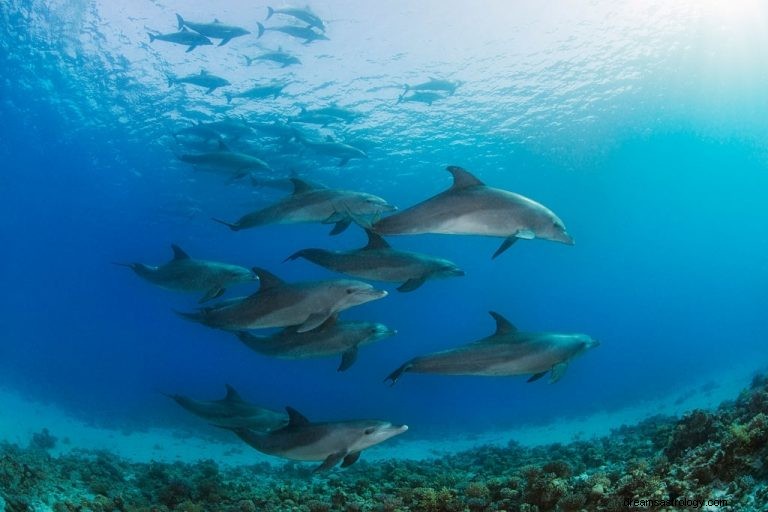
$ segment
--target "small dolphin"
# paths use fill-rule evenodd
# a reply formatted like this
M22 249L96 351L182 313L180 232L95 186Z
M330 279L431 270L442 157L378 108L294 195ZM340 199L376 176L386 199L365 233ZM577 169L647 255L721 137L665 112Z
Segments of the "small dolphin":
M564 243L570 245L574 243L561 220L548 208L519 194L487 186L468 171L456 166L450 166L446 168L453 176L453 185L447 190L407 209L376 222L371 229L382 235L417 234L429 233L479 235L506 238L494 254L493 259L501 254L520 238L527 239L540 238Z
M206 123L200 123L199 126L206 129L210 129L215 131L222 137L226 137L232 140L238 139L252 134L253 130L249 123L245 119L239 118L233 118L225 117L223 119Z
M229 285L257 281L257 277L252 271L240 266L211 261L193 259L177 245L173 244L172 248L174 255L172 260L162 266L151 266L140 263L117 263L117 265L129 267L138 275L148 281L160 287L171 290L187 292L205 292L198 302L202 303L220 297Z
M355 322L338 322L338 315L334 314L320 326L308 332L298 333L294 327L290 327L270 336L259 336L246 332L239 332L238 337L248 347L258 353L269 356L285 359L303 359L330 356L341 354L341 361L337 371L346 371L356 361L359 347L394 335L396 332L379 323Z
M452 95L461 84L461 82L453 82L442 79L431 78L427 81L419 84L411 85L406 84L405 87L404 93L411 91L432 91L445 92Z
M288 84L274 84L272 85L259 85L238 93L225 93L225 97L227 98L227 103L231 103L233 98L254 99L259 99L266 98L271 96L274 99L278 98L283 90Z
M413 102L424 103L431 106L433 102L446 98L446 95L430 91L418 91L409 95L405 92L399 96L397 103L408 102Z
M411 359L384 379L394 385L404 372L426 373L448 375L507 376L533 374L527 381L532 382L544 376L546 372L551 371L550 383L554 383L562 377L570 360L591 348L598 346L599 342L584 334L534 333L521 332L500 314L490 311L497 324L495 334L460 347Z
M264 434L259 434L248 429L236 428L230 429L243 441L260 452L288 459L302 461L324 461L314 471L327 471L341 462L341 467L345 468L355 463L359 458L362 450L383 442L408 430L407 425L394 425L390 422L375 420L360 420L320 423L310 423L308 419L291 407L285 407L289 417L289 423L286 427Z
M278 63L284 68L293 65L301 64L300 59L286 52L282 51L282 49L278 49L277 51L264 53L256 57L245 57L246 61L249 66L256 60L270 61Z
M176 14L179 31L187 27L206 37L216 39L222 39L218 46L222 46L226 44L233 38L249 34L249 31L241 27L225 24L216 19L211 23L199 23L186 21L178 14Z
M305 147L309 148L320 154L336 158L339 158L339 166L345 166L350 160L355 158L364 159L368 158L367 154L362 150L354 146L336 141L329 135L325 141L313 141L309 140L304 137L299 137L299 139Z
M353 191L330 189L292 177L291 182L294 187L294 193L268 207L246 214L233 224L219 219L212 219L236 231L271 224L282 224L316 222L336 225L330 233L334 235L344 231L354 219L377 217L384 212L396 210L383 199L370 194Z
M329 38L323 34L315 31L310 27L287 26L271 27L265 28L261 23L257 23L258 29L258 33L257 38L259 38L263 35L265 31L272 31L281 32L295 38L304 40L305 45L317 40L329 40Z
M235 180L249 176L251 170L270 170L269 165L261 159L242 153L231 151L223 141L219 140L219 147L218 151L196 154L183 154L179 156L179 160L202 168L211 170L215 172L224 172L230 175Z
M315 109L306 109L305 107L301 107L300 113L296 119L300 122L309 122L315 124L320 124L312 122L316 119L322 119L330 117L346 123L352 122L362 117L361 113L345 108L336 106L334 103L329 106Z
M168 42L181 45L188 46L187 52L191 52L198 46L214 44L208 38L198 33L190 31L184 28L178 32L165 34L157 33L148 33L149 37L151 43L157 40Z
M209 94L220 87L231 85L229 81L221 77L212 74L202 69L199 74L194 74L183 77L168 77L168 84L171 88L175 83L184 83L199 86L207 89L205 94Z
M334 280L313 282L287 283L265 269L253 268L260 280L260 290L248 297L229 300L193 313L178 313L183 317L215 328L237 331L263 328L297 326L296 332L301 333L309 331L323 324L332 315L358 305L385 297L388 292L374 289L370 284L352 280Z
M423 285L426 280L435 278L461 276L466 274L454 264L447 260L417 253L394 250L382 237L367 229L368 244L360 249L349 251L330 251L319 249L303 249L286 258L286 261L304 258L323 267L358 278L382 281L404 283L397 289L402 292L412 291Z
M265 432L284 427L289 420L285 414L251 404L245 401L233 387L227 384L225 398L217 400L207 401L193 399L182 395L174 394L166 395L189 412L217 426L229 428L246 428Z
M322 20L307 7L303 9L299 8L287 8L275 9L267 6L268 12L266 19L270 19L275 14L280 14L290 16L306 23L311 27L314 27L324 32L325 30L325 26Z

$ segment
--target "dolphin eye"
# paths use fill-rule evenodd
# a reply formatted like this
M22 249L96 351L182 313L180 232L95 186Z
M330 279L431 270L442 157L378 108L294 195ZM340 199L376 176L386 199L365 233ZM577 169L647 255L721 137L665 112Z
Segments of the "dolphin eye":
M369 428L364 431L365 436L366 435L369 435L373 433L374 432L374 428Z
M346 293L349 294L350 294L354 293L354 289L346 289Z

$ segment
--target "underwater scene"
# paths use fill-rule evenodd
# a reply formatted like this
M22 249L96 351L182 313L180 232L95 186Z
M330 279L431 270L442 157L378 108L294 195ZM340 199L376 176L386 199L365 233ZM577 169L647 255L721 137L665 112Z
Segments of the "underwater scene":
M768 4L757 1L387 1L326 0L314 4L234 0L3 0L0 4L0 229L3 250L0 256L0 512L503 511L768 510Z

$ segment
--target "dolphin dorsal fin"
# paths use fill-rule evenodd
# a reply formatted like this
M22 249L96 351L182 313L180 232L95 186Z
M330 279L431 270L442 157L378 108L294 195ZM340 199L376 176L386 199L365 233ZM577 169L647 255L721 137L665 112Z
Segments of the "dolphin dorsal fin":
M225 384L226 390L226 394L223 401L243 401L240 395L235 389L234 387L228 384Z
M451 188L453 190L466 188L474 186L483 186L485 184L474 176L474 175L462 168L457 166L448 166L447 169L453 176L454 182Z
M174 254L173 260L177 260L190 259L189 255L182 249L177 245L172 243L171 247Z
M287 405L286 410L289 417L288 427L294 427L305 426L310 424L309 420L299 412L293 408Z
M310 191L319 189L323 187L310 183L298 178L290 178L291 183L293 184L294 190L293 195L298 194L305 193Z
M491 310L490 314L496 322L496 330L495 334L497 335L512 334L518 332L518 330L515 326L499 313L492 311Z
M208 73L208 71L204 69L201 69L200 74L201 75L207 75Z
M217 18L215 18L214 21L214 23L221 23L219 19Z
M330 135L326 135L325 140L327 142L334 142L334 140L332 136Z
M251 270L258 276L260 282L260 286L259 291L265 290L271 288L283 285L285 282L281 279L272 273L262 268L255 267Z
M384 240L380 235L369 229L365 229L366 233L368 237L368 244L362 249L365 250L386 249L391 247L389 243Z
M230 149L227 145L223 140L219 140L218 145L219 152L220 151L228 152L231 151Z

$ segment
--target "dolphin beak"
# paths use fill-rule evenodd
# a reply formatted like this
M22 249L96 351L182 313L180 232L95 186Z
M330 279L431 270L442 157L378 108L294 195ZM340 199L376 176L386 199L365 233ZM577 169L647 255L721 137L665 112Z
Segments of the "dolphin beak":
M452 277L453 276L461 277L466 275L465 271L461 269L454 269L451 273Z

